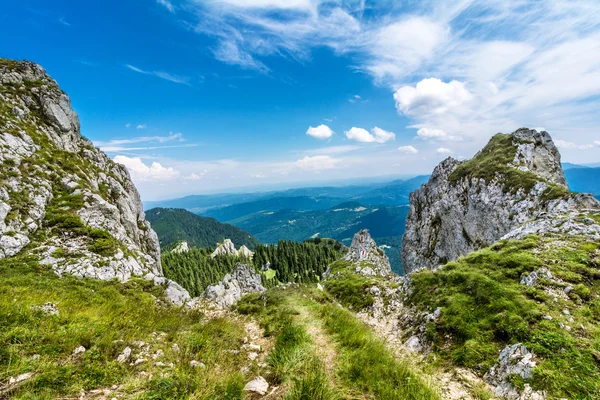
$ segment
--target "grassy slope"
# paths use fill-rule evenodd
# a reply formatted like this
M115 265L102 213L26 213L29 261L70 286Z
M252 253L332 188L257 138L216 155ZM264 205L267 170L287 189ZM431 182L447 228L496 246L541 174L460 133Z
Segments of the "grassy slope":
M427 334L434 344L435 352L449 362L473 368L483 374L496 360L499 350L510 344L522 342L540 358L531 383L534 388L547 390L550 396L584 399L598 398L600 394L600 291L600 243L575 238L542 238L531 236L524 240L501 242L448 264L439 272L423 271L410 275L415 289L410 301L420 309L430 311L439 306L443 309L438 323L428 323ZM541 283L551 290L520 285L521 274L531 272L545 266L560 283L547 281ZM566 286L573 286L567 298L560 295ZM520 379L514 379L517 386L524 384Z
M322 292L304 289L271 290L267 293L266 300L257 295L246 296L238 306L240 312L256 315L261 320L266 333L277 336L276 345L268 360L273 374L268 380L288 386L286 399L315 399L326 400L359 398L363 399L416 400L438 399L436 392L417 374L408 366L396 360L391 352L372 332L368 326L361 322L350 312L340 307ZM329 338L323 341L308 333L315 324L322 326ZM320 343L333 342L335 349L314 346L316 341ZM333 365L326 355L330 349L335 352ZM328 370L333 370L333 379L328 378Z
M170 399L187 398L193 392L196 399L238 399L243 397L242 388L249 378L240 372L240 366L245 364L245 354L233 355L227 350L240 348L245 334L243 322L235 319L204 319L200 313L161 306L155 299L162 296L162 289L142 280L132 280L126 284L68 277L60 278L35 262L18 257L0 261L0 371L0 382L5 383L9 378L31 371L35 376L10 393L10 399L42 399L79 396L80 391L117 386L119 397L138 399ZM115 362L118 356L128 345L136 355L141 350L132 342L143 341L150 345L150 355L162 349L165 355L156 360L165 363L166 367L155 366L152 358L136 366ZM55 303L59 309L59 316L46 315L34 308L46 302ZM198 360L207 365L204 369L192 368L188 365L191 360ZM88 349L84 354L76 356L72 353L79 345ZM178 353L171 348L174 342L181 348Z
M486 146L473 158L460 164L449 176L450 182L456 182L464 178L476 178L483 179L488 183L495 179L500 179L504 186L504 190L508 192L514 193L522 188L527 193L532 189L536 182L543 181L540 177L530 172L521 171L511 166L515 156L517 148L513 140L513 134L503 134L499 133L492 137ZM548 187L543 195L543 200L549 200L570 195L569 191L563 187L546 181Z
M227 238L231 239L237 248L245 244L248 248L253 249L260 243L255 237L239 228L228 224L224 224L212 218L201 217L188 211L181 209L174 209L156 208L146 212L146 218L151 224L153 229L157 233L162 248L169 248L179 241L187 241L190 246L197 247L213 247Z

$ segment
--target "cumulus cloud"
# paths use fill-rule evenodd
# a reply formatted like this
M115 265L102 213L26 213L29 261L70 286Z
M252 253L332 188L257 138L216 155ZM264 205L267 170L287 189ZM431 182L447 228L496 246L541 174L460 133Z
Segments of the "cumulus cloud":
M145 124L140 124L136 126L136 129L146 129L147 127L147 125Z
M372 132L374 136L376 142L380 143L384 143L391 140L395 140L395 134L392 132L386 131L378 127L373 127Z
M306 156L300 160L296 161L296 166L302 169L308 170L319 171L334 168L336 164L339 160L333 158L327 155L318 155L316 156Z
M443 130L439 129L435 129L423 127L423 128L418 129L417 134L417 138L425 140L440 141L458 141L462 140L462 137L457 135L450 135Z
M409 86L403 86L394 93L394 98L396 102L396 107L399 112L410 117L422 118L434 115L441 115L458 109L473 98L472 94L466 89L464 83L454 80L446 83L439 79L435 78L426 78L417 83L415 87Z
M418 150L414 147L409 145L407 146L402 146L397 149L402 153L407 154L417 154L418 152Z
M450 154L453 152L450 149L446 148L439 148L435 151L439 154Z
M359 142L368 143L384 143L391 140L395 140L395 133L386 131L378 127L373 128L371 134L366 130L362 128L352 127L351 129L345 132L346 137L351 140Z
M320 140L331 138L334 133L327 125L321 124L320 126L314 127L310 126L306 132L306 134Z
M585 150L586 150L590 149L594 147L594 144L589 144L579 145L573 142L561 140L555 140L554 142L557 147L563 149ZM600 144L600 142L595 142L595 144Z
M159 162L154 162L149 166L147 165L138 157L131 158L123 155L117 155L114 159L114 161L125 166L129 171L134 181L164 181L179 178L179 172L170 167L163 167Z

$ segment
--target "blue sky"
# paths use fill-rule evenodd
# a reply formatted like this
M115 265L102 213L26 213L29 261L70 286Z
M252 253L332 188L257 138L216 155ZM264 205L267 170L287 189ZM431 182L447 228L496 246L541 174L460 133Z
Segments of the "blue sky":
M428 173L444 157L469 158L496 132L510 132L522 126L547 129L559 145L564 161L583 163L600 161L600 7L597 1L367 1L271 0L107 0L100 2L53 0L4 0L0 17L0 56L34 61L43 65L69 95L82 123L82 132L118 162L125 163L145 200L250 187L297 186L354 178Z

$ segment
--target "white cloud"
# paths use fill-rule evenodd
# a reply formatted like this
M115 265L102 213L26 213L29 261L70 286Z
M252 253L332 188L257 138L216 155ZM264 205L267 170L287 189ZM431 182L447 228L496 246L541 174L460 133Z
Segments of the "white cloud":
M351 140L364 143L375 142L375 138L366 130L362 128L352 127L351 129L345 132L346 137Z
M598 146L600 146L600 141L594 141L594 144Z
M372 134L366 130L362 128L352 127L351 129L345 132L346 137L351 140L359 142L368 143L384 143L390 140L395 140L395 133L386 131L378 127L372 128Z
M135 72L146 75L150 75L172 82L180 84L189 85L189 78L181 76L173 75L173 74L161 71L147 71L134 66L129 64L125 64L125 67Z
M207 168L206 170L205 168L199 175L193 172L183 178L184 180L195 181L201 180L208 172Z
M179 178L179 172L170 167L163 167L159 162L153 162L149 167L138 157L131 158L123 155L117 155L114 159L114 161L125 166L129 171L134 181L163 181Z
M169 12L174 14L175 13L175 9L172 3L168 0L157 0L157 3L165 7Z
M94 145L106 152L135 151L142 150L150 150L162 148L170 148L193 147L197 146L197 144L188 144L164 146L162 144L175 141L180 142L186 141L181 133L175 133L171 132L166 136L143 136L124 139L113 139L106 141L94 141ZM133 144L138 144L141 143L151 143L155 145L140 147L138 146L134 147L126 146Z
M418 150L414 147L409 145L407 146L402 146L397 149L402 153L407 154L417 154L418 152Z
M232 5L237 7L244 8L270 8L270 7L282 9L302 9L309 10L313 8L313 2L310 0L216 0L215 3L224 3Z
M306 134L320 140L331 138L334 133L327 125L322 124L316 127L314 127L310 126L306 132Z
M372 132L375 138L375 141L379 143L384 143L391 140L395 140L395 134L392 132L386 131L378 127L373 127Z
M594 144L590 144L578 145L576 143L568 141L560 140L555 140L554 142L557 147L563 149L585 150L586 150L590 149L594 147ZM598 144L598 141L594 143Z
M450 154L453 152L450 149L446 148L439 148L435 151L439 154Z
M147 125L145 124L140 124L136 126L136 129L146 129L147 127Z
M296 166L302 169L309 170L319 171L334 168L336 164L339 160L333 158L327 155L319 155L311 157L306 156L296 162Z
M132 124L129 123L125 124L126 129L127 128L130 128L132 126L130 125Z
M417 131L417 135L419 138L426 139L443 139L447 137L448 136L446 132L440 129L421 128Z
M420 81L415 87L409 86L403 86L394 93L394 97L398 111L407 116L414 117L419 119L431 116L442 115L457 110L472 99L472 95L465 87L464 83L454 80L448 83L446 83L436 78L428 78Z

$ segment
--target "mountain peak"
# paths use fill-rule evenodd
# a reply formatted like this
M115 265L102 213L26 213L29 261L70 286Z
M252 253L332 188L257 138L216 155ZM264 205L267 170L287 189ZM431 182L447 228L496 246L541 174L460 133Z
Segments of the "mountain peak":
M486 146L471 159L463 162L448 157L436 167L428 183L410 195L411 206L407 219L407 225L403 240L402 255L405 271L410 272L423 268L432 268L491 244L527 222L529 226L522 232L533 232L541 234L550 229L564 229L552 223L529 223L542 215L551 215L546 219L558 221L558 214L568 215L569 224L561 223L563 227L578 227L572 232L589 232L594 235L595 230L582 225L578 219L579 213L587 209L599 209L598 202L590 195L571 193L568 189L560 162L560 155L548 132L522 128L511 134L498 134L492 137Z
M545 131L538 131L534 129L521 128L513 133L513 144L516 145L516 153L512 164L520 170L530 172L545 179L550 182L568 188L561 164L561 156L550 135Z
M371 274L364 271L373 271L373 274L376 274L385 276L391 274L391 269L388 258L383 250L378 247L367 229L363 229L354 235L349 251L345 258L345 259L358 265L358 267L362 269L362 273L367 275Z

